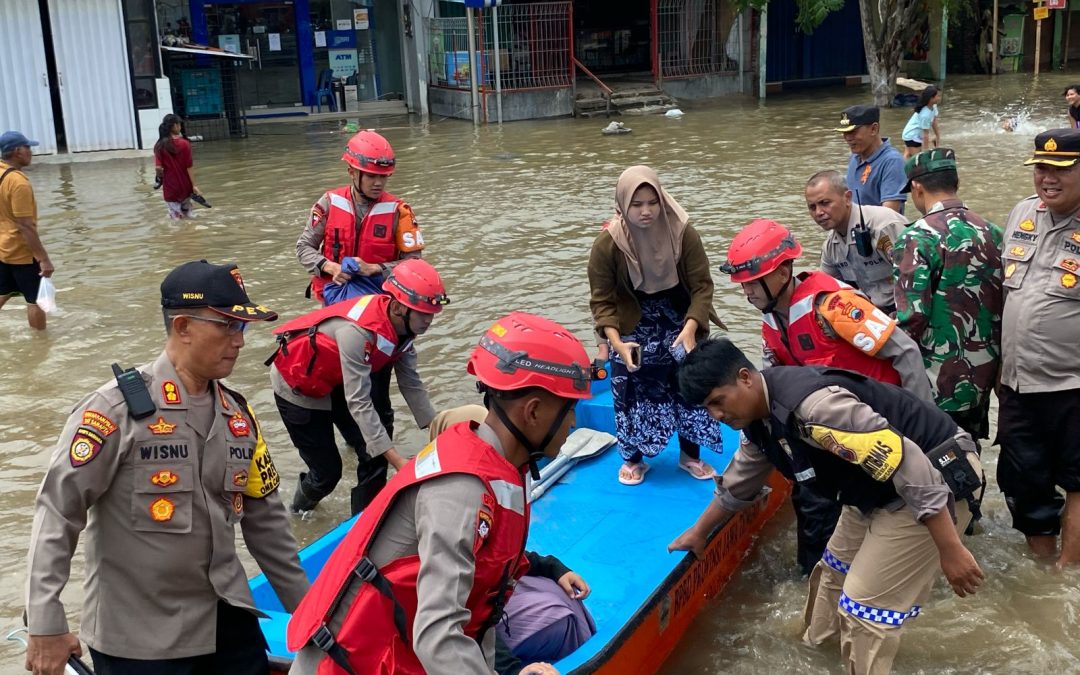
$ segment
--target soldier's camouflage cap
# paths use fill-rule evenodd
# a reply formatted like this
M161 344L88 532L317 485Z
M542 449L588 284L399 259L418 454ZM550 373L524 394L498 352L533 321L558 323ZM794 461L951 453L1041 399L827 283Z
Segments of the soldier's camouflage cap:
M912 181L928 174L951 170L956 172L957 164L954 150L947 148L935 148L931 150L920 152L906 161L904 169L908 180L901 192L906 193L911 192Z
M1080 161L1080 129L1072 129L1064 128L1045 131L1037 135L1034 140L1035 149L1032 158L1024 162L1025 165L1044 164L1059 167L1070 167Z

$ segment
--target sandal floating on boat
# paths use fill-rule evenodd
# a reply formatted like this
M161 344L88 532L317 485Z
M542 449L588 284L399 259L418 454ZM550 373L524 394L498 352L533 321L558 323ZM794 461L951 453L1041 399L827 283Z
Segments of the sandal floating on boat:
M712 479L715 475L715 470L709 465L699 459L685 462L679 461L679 467L690 474L694 478L700 480L707 480Z
M625 485L637 485L643 482L645 475L651 467L644 462L634 463L624 462L620 469L618 478L619 482ZM628 471L633 476L630 478L625 478L623 474L624 470Z

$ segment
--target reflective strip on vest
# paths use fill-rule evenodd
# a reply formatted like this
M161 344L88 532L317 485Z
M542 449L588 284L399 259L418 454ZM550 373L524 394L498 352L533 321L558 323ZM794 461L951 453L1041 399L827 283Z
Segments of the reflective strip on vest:
M392 356L397 345L393 342L381 335L376 334L377 344L377 348L382 352L388 356Z
M813 467L811 467L803 471L795 473L795 477L796 481L801 482L805 482L816 478L816 472ZM791 455L790 451L788 454Z
M354 321L358 321L369 303L374 296L361 296L356 302L346 315L346 316Z
M813 311L815 298L812 294L800 300L791 306L789 313L789 324L794 324L808 314Z
M842 561L826 548L821 559L826 565L842 574L847 574L850 568L850 564Z
M347 198L332 192L327 192L332 206L354 215L355 213L351 200Z
M500 506L520 514L524 514L525 508L525 494L521 487L503 480L491 480L490 485Z
M769 313L767 314L763 314L763 322L768 326L774 330L779 331L779 327L777 322L773 314Z
M839 600L839 607L853 616L878 623L898 627L902 625L905 620L919 615L921 610L919 605L913 606L910 611L905 612L878 608L862 604L849 598L846 594L842 593Z
M369 216L376 216L396 212L398 205L398 201L388 201L386 202L380 202L373 205L368 213Z

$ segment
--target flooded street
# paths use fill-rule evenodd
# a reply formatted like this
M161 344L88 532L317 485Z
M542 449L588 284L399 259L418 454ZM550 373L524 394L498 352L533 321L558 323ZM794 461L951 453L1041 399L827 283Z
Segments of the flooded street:
M690 214L706 245L717 283L715 306L739 345L756 355L760 344L760 316L716 270L733 234L754 217L774 218L794 228L807 252L798 268L814 267L824 235L806 213L802 185L818 169L845 169L848 153L840 135L832 132L842 107L869 99L868 90L833 89L772 97L763 104L748 98L684 107L685 118L623 117L631 135L602 136L603 119L520 122L475 131L468 122L387 118L379 128L395 147L399 165L387 189L411 202L423 229L427 258L440 269L453 303L418 342L421 370L437 408L480 402L464 364L476 339L497 316L515 309L541 313L572 327L591 346L586 265L591 243L612 208L616 178L626 166L649 163ZM65 416L77 400L110 378L109 363L132 366L153 360L164 344L158 286L168 269L190 259L238 263L252 298L289 318L315 308L303 295L307 280L294 255L294 243L320 193L349 180L340 156L348 136L336 123L251 125L248 140L194 144L197 183L214 207L194 221L171 222L153 182L153 158L55 164L36 159L28 173L37 193L42 238L55 264L59 307L45 336L28 333L22 300L12 300L0 313L0 527L6 534L0 549L0 629L21 626L25 564L34 496ZM1028 556L993 480L997 447L984 452L983 465L991 478L982 533L967 541L989 578L977 597L961 601L939 583L928 612L913 622L895 664L898 673L1080 672L1080 570L1057 576ZM805 585L795 573L791 509L772 522L732 587L702 615L664 673L838 672L838 649L809 650L798 642ZM1066 110L1059 95L1072 76L1053 74L1034 81L1029 75L949 78L941 107L942 141L958 152L962 198L981 215L1002 225L1013 204L1033 192L1030 169L1022 166L1037 131L1064 125ZM263 359L273 350L269 326L254 326L231 382L253 402L289 498L301 465L276 412ZM297 537L305 545L349 514L348 491L340 487L308 521L296 522ZM399 446L411 454L424 442L395 389ZM77 622L82 590L81 553L64 596L70 618ZM23 672L21 648L0 642L0 674ZM896 146L909 109L883 110L882 128ZM997 121L1003 115L1021 115L1018 133L1003 133Z

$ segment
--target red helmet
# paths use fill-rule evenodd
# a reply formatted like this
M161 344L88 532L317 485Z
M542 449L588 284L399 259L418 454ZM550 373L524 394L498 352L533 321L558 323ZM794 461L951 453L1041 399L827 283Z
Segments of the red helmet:
M559 397L570 399L586 399L590 397L591 368L586 349L577 337L561 325L545 318L522 312L514 312L500 319L488 329L471 355L466 369L483 384L496 390L508 391L533 387L539 387Z
M442 311L443 306L449 304L450 300L446 294L444 285L438 273L430 263L418 258L410 258L395 266L381 288L400 303L411 309L428 314L436 314Z
M729 249L726 262L720 266L720 272L730 275L733 282L742 283L759 279L776 269L785 261L798 259L802 253L802 247L786 227L772 220L756 219L744 227L734 238Z
M394 152L390 144L384 137L372 130L363 130L354 135L349 141L342 158L349 166L365 173L390 176L393 172L395 163Z

